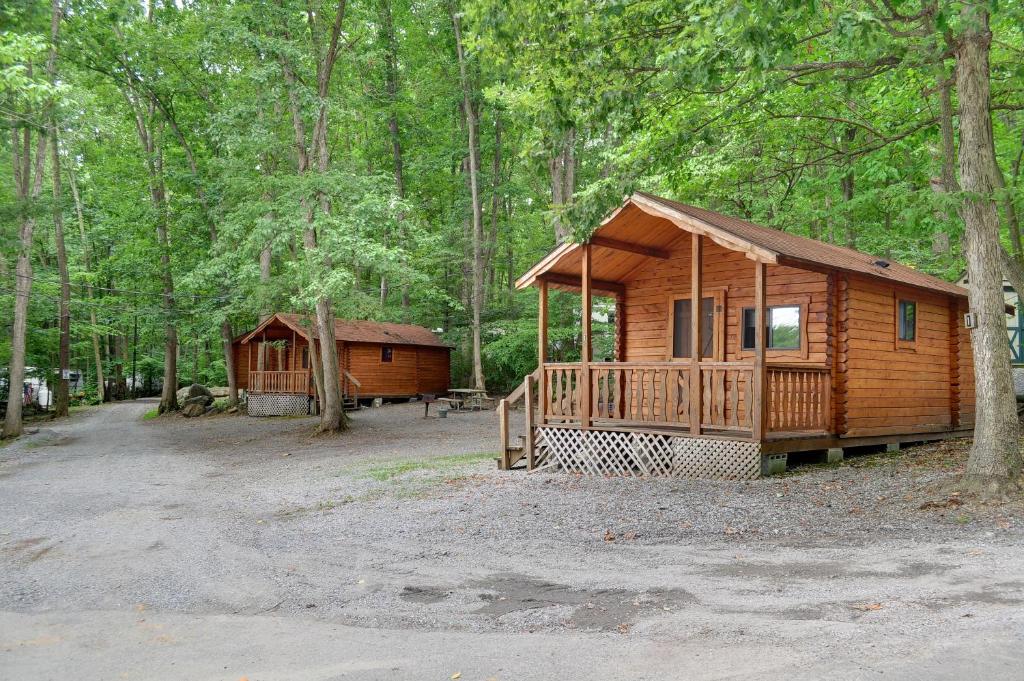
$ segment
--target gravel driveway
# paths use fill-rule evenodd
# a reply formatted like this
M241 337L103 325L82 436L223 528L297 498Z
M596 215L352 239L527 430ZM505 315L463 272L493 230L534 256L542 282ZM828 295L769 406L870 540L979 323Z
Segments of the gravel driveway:
M313 420L234 417L141 419L156 403L142 401L95 408L0 449L0 679L177 679L202 680L449 679L518 681L576 679L849 679L1024 678L1024 519L1019 508L973 508L933 491L954 473L963 446L948 444L746 483L588 478L495 470L496 420L490 412L422 419L422 405L399 405L357 412L350 432L337 437L312 437Z

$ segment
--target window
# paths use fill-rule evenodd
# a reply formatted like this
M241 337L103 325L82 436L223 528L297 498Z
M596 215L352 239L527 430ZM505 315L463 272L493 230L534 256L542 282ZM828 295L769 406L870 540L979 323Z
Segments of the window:
M897 312L898 334L899 341L916 341L916 302L904 300L899 300Z
M389 346L381 346L381 363L389 363L393 361L393 348Z
M302 350L301 359L301 369L309 369L309 350L308 346L303 346Z
M801 322L801 307L797 305L768 306L766 332L768 349L787 350L800 350ZM745 351L754 349L756 344L755 308L743 308L743 322L742 347Z

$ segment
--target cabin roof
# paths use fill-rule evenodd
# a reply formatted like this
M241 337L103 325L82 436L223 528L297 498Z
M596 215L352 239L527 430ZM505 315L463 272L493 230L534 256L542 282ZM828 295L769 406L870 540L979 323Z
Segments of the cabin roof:
M421 326L415 325L363 320L351 320L335 318L335 336L337 341L375 343L390 345L408 345L446 348L450 347L429 330ZM311 333L313 338L319 338L314 320L311 316L291 313L276 313L240 339L240 343L247 343L266 327L276 323L286 326L308 340Z
M681 235L680 231L704 235L726 248L743 252L752 260L788 266L838 269L890 282L963 297L967 297L967 289L890 260L770 228L730 216L642 192L636 192L602 222L590 239L591 247L598 251L593 259L592 274L595 290L608 292L616 290L644 267L651 257L664 257ZM561 285L572 286L564 277L579 276L581 260L580 244L566 243L557 247L517 281L516 286L521 289L531 285L542 277Z

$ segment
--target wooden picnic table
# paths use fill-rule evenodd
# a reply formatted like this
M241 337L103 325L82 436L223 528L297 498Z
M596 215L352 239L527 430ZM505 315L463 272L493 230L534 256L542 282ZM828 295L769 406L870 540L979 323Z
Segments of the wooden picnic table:
M458 411L468 408L476 410L482 409L485 401L489 400L485 390L473 388L456 388L454 389L449 389L449 397L444 400L448 402Z

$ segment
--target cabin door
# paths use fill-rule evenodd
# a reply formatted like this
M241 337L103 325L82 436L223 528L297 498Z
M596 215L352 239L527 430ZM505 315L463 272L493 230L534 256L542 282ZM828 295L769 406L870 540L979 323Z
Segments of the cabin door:
M691 300L687 298L673 299L671 313L671 358L689 358L691 354ZM700 332L701 350L701 359L711 359L715 357L715 350L719 345L719 340L716 336L718 326L715 322L716 308L716 301L714 297L704 297L701 301Z

